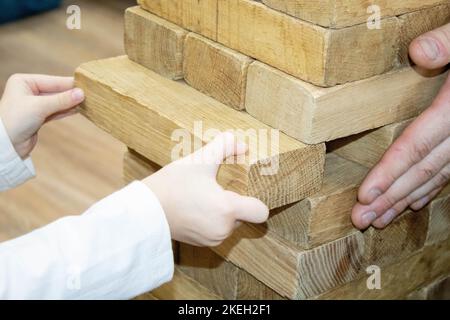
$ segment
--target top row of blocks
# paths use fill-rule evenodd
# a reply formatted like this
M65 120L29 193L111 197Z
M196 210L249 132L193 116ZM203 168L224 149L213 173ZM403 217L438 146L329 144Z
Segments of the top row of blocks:
M399 17L388 17L380 21L380 27L375 29L363 23L340 29L325 28L270 8L270 6L301 17L303 13L310 17L326 13L336 0L307 1L303 0L264 0L263 3L249 0L138 0L141 7L184 28L197 33L303 80L324 87L328 87L364 79L390 71L400 63L407 63L407 47L413 38L431 26L439 26L450 20L450 5L448 0L407 1L395 0L380 1L381 12L388 16L402 12L407 12L446 2L443 6L433 7ZM340 5L332 10L336 14L341 11L348 17L354 16L351 10L370 6L369 1L355 0L339 0ZM364 22L370 17L370 13L365 13L366 20L360 21L364 14L360 12L353 21Z

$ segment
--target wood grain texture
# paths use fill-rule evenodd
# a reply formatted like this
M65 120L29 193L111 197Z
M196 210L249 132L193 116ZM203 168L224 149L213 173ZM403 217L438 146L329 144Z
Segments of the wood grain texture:
M395 65L399 24L396 18L384 19L380 29L369 30L365 24L339 30L326 29L270 9L259 2L246 0L218 0L218 42L286 72L296 77L320 86L330 87L342 83L363 79L389 71ZM343 48L351 48L357 44L358 50L343 50Z
M138 0L139 5L143 8L186 29L200 34L214 40L216 39L217 30L217 0Z
M312 144L336 139L413 118L430 105L446 78L447 73L430 78L422 76L409 67L394 71L368 79L330 88L320 88L290 76L278 70L260 62L254 62L249 66L246 102L246 111L259 120L301 141Z
M181 244L180 249L180 267L184 272L216 294L228 300L278 300L283 298L245 271L226 261L208 248L202 248Z
M218 182L227 189L259 198L271 208L282 206L302 199L318 191L322 182L324 159L324 145L307 146L283 134L277 137L271 129L248 115L234 110L212 99L185 85L164 78L124 57L120 57L87 63L77 69L76 76L77 85L86 91L86 99L82 106L82 113L101 128L110 133L130 147L159 165L166 165L173 160L173 153L178 156L189 154L211 137L212 132L238 130L249 144L249 151L242 164L234 159L228 159L235 164L226 163L219 168ZM268 147L275 144L279 150L261 147L262 139L267 139ZM174 138L174 132L181 135Z
M130 183L135 180L142 180L156 172L162 167L156 164L145 158L132 149L128 149L128 151L124 153L123 164L123 176L125 183Z
M421 250L408 258L392 265L381 269L381 290L371 290L367 288L367 277L363 277L355 281L342 286L334 290L317 297L319 299L405 299L410 292L436 278L442 275L449 274L450 270L450 239L447 239L441 243L425 247Z
M399 60L400 64L409 64L410 62L408 54L410 43L417 37L427 32L435 29L450 22L450 3L447 1L441 1L448 3L438 6L436 6L426 9L403 15L399 17L401 25L400 36Z
M384 267L407 258L424 247L428 232L429 218L430 214L428 208L426 208L418 212L406 211L391 223L387 228L380 230L372 227L364 232L364 240L365 244L364 255L364 268L372 265L376 265L380 267Z
M371 15L368 11L368 7L374 4L379 6L381 17L391 17L444 3L447 0L383 0L374 2L370 0L319 0L315 1L305 0L262 0L262 2L268 6L304 20L327 27L334 28L341 28L367 22Z
M329 152L326 157L324 180L322 188L319 192L297 203L273 210L271 217L267 222L268 228L282 237L302 248L308 249L343 237L349 235L355 231L350 218L351 211L356 202L357 196L357 191L368 170L364 167L352 162L339 157Z
M429 245L441 242L448 238L450 231L450 184L440 193L437 198L433 200L429 206L430 213L429 218L429 225L427 237L426 244Z
M221 300L222 298L215 294L195 280L181 271L179 267L176 267L173 277L171 281L156 289L149 293L144 294L136 298L136 300Z
M450 275L444 275L415 291L408 295L408 300L450 300Z
M245 93L248 67L253 60L246 56L217 43L195 34L191 32L186 39L185 45L184 68L185 81L192 87L235 109L242 110L245 108Z
M125 16L125 51L130 59L168 78L176 80L183 78L183 57L184 41L188 32L176 25L158 17L142 9L138 6L126 9Z
M371 168L380 161L382 157L387 150L392 144L402 133L406 127L412 123L413 119L407 120L388 125L381 128L339 139L331 142L327 144L327 150L332 152L344 158L360 164L366 167Z

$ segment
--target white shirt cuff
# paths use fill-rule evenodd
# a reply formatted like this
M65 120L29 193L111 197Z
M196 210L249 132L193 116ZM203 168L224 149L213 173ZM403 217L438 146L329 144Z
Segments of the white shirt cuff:
M35 170L31 158L24 160L18 155L13 145L12 144L7 132L1 119L0 120L0 191L4 191L15 187L27 181L35 176Z

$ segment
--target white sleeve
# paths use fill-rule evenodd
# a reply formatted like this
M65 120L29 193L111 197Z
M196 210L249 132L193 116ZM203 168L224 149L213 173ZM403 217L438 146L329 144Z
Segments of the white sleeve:
M169 226L164 213L157 198L147 186L141 182L135 182L97 203L81 216L66 217L22 237L0 244L0 299L129 299L159 286L172 278L174 266Z
M30 157L29 159L22 160L15 150L12 144L1 119L0 120L0 191L4 191L15 187L34 177L35 175L35 170Z

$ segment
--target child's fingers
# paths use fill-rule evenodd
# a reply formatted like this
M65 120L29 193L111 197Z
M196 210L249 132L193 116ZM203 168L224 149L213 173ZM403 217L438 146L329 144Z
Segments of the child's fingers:
M235 215L235 219L239 221L244 221L252 223L264 223L268 218L269 214L269 210L267 206L261 201L255 198L244 196L238 194L233 192L227 191L227 200L231 205L234 210Z
M84 92L80 89L76 88L71 90L56 94L43 96L35 97L35 106L38 113L42 115L46 119L50 117L55 114L65 111L74 107L81 103L84 99Z
M15 74L9 78L8 82L8 86L9 86L18 93L38 95L48 93L57 93L73 89L74 85L74 81L73 77L64 77L44 75L34 74Z
M54 114L47 118L45 122L49 122L62 119L76 114L79 113L79 109L78 107L74 107L74 108Z
M202 164L206 165L210 168L215 172L216 172L218 168L223 162L228 157L240 155L246 152L247 146L245 143L237 141L234 135L230 132L225 132L220 134L211 142L201 149L195 152L189 157L185 160L190 161L195 164Z

